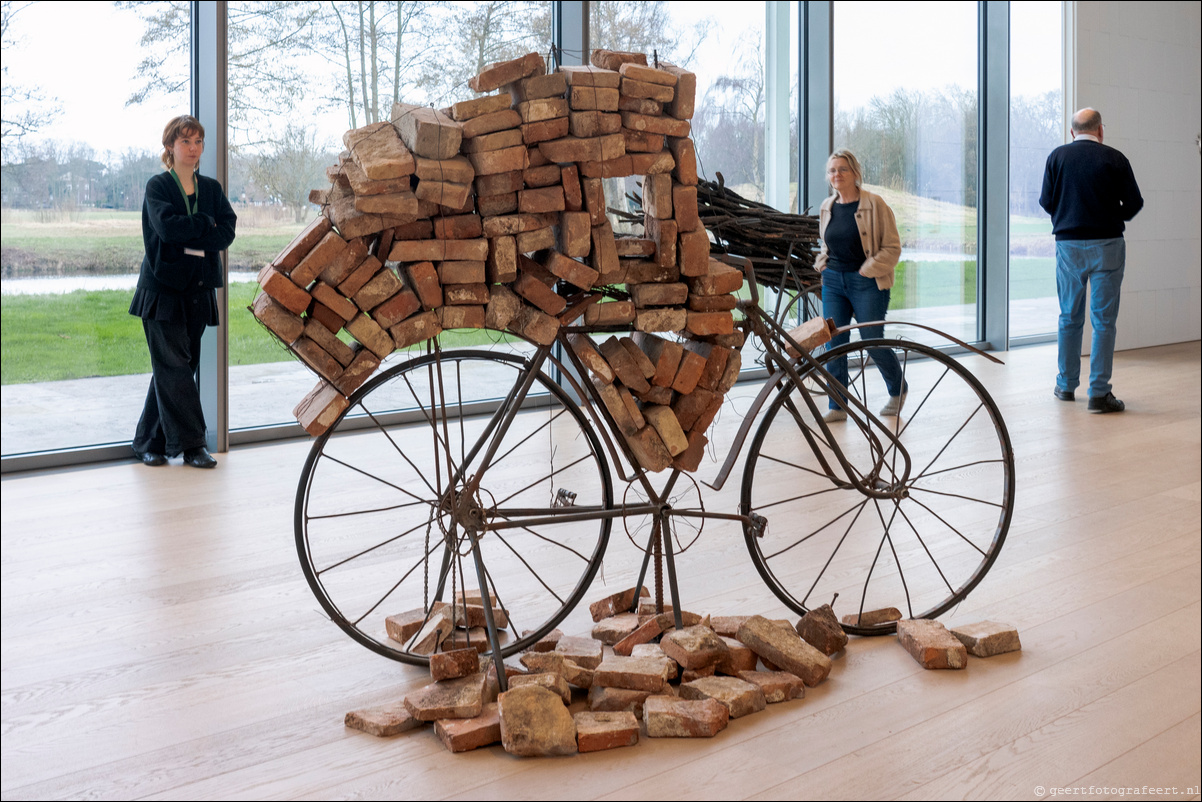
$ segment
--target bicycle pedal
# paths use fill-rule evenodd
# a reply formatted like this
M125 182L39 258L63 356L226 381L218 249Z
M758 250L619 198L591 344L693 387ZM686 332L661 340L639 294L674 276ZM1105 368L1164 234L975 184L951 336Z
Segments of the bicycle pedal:
M577 494L564 488L559 488L554 501L553 506L558 507L571 507L575 505Z

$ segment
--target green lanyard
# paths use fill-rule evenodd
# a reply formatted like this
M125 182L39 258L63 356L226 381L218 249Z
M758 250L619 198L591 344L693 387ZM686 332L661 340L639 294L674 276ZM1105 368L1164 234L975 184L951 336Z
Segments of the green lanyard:
M198 211L199 195L199 183L196 179L196 175L194 174L193 181L195 190L194 199L190 203L189 197L183 187L180 179L174 169L170 169L170 173L184 198L185 207L189 216L193 215Z

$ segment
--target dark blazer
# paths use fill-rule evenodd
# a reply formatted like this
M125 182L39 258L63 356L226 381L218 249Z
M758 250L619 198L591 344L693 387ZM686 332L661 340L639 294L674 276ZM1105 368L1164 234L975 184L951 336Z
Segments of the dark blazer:
M142 216L142 223L145 252L137 287L142 290L175 295L190 294L223 286L223 273L220 255L235 239L236 215L218 181L198 174L194 178L199 189L198 212L189 217L182 192L168 171L152 177L146 187ZM184 249L203 250L204 257L188 255Z

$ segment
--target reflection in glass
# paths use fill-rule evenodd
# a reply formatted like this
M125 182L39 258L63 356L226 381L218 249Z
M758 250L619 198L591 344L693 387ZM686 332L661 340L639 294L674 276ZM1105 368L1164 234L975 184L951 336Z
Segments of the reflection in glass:
M971 2L923 3L834 3L834 81L835 107L834 146L849 148L863 162L865 186L885 199L896 214L903 250L891 297L889 318L923 323L970 341L976 339L977 262L977 7ZM925 339L917 330L906 330L905 335Z
M1055 253L1050 218L1038 204L1046 158L1051 150L1063 143L1063 92L1061 86L1062 41L1061 36L1061 2L1051 1L1010 4L1011 88L1010 111L1010 337L1050 333L1055 331L1058 311L1055 282Z
M140 213L145 182L163 169L159 159L162 131L167 120L189 110L187 5L155 1L132 9L106 3L7 3L3 3L3 204L0 249L3 264L2 355L3 404L2 437L4 455L130 441L149 382L149 359L140 322L127 314L143 253ZM183 78L146 90L140 38L143 18L157 20L158 27L183 26L180 41L155 55L162 67ZM104 59L90 59L86 69L63 54L96 52L96 42L104 42Z
M230 251L230 428L234 429L293 422L292 409L316 383L316 378L255 321L247 308L258 290L255 276L320 210L309 202L309 190L329 187L326 166L337 165L346 130L390 119L395 101L441 107L476 96L466 82L487 65L535 51L547 54L550 46L550 2L470 2L447 4L400 2L339 2L312 4L237 2L230 4L230 196L239 201L239 237ZM502 336L492 331L446 335L444 344L489 347ZM486 386L476 386L484 398L491 392ZM398 352L386 364L408 357Z

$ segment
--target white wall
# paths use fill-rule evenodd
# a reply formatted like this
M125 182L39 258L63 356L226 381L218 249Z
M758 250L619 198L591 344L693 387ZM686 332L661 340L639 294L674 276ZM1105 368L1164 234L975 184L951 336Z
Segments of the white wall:
M1120 149L1129 159L1146 203L1142 212L1126 227L1127 257L1116 348L1130 349L1202 338L1202 196L1200 156L1195 139L1202 130L1202 96L1200 35L1202 5L1198 2L1102 2L1082 0L1076 3L1075 88L1067 97L1076 108L1093 107L1102 112L1106 144Z

